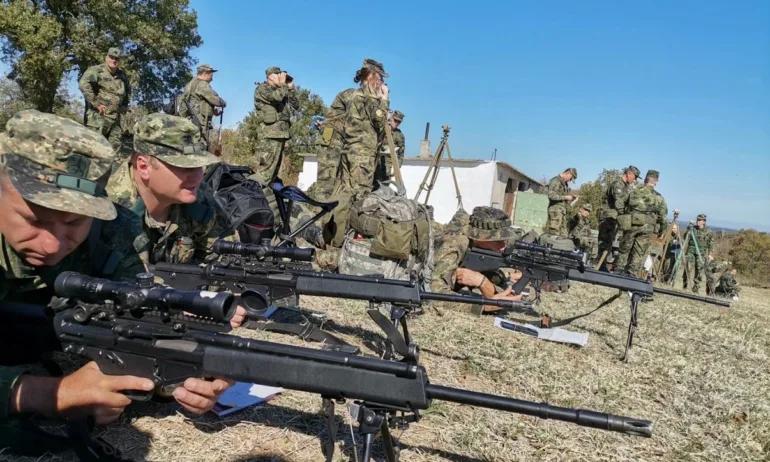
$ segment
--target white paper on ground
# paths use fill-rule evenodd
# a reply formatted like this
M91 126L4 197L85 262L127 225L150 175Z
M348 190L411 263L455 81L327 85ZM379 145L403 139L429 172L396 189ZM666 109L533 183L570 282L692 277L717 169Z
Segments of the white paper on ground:
M540 328L530 324L517 323L497 316L494 320L495 327L510 331L522 333L535 336L539 339L550 341L577 345L581 347L586 345L588 340L588 333L582 333L574 332L559 328ZM523 332L517 329L525 330Z

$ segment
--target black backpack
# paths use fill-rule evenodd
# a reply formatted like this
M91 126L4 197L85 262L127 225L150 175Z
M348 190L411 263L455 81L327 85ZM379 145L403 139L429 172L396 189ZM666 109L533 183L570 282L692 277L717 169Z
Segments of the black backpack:
M229 221L232 228L238 231L241 242L252 243L260 243L262 239L271 239L274 234L275 218L261 187L256 181L246 178L255 172L247 166L234 166L219 162L206 172L203 182L210 187L216 201Z

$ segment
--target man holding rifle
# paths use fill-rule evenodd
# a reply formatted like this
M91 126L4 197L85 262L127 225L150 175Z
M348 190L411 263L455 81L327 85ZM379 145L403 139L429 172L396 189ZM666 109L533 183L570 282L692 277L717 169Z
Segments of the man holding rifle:
M177 111L179 115L188 119L199 129L200 137L205 145L205 149L213 149L213 144L209 138L209 134L212 127L212 117L220 115L226 103L211 86L214 73L218 71L208 64L203 64L197 67L197 76L186 85L183 93L177 101Z

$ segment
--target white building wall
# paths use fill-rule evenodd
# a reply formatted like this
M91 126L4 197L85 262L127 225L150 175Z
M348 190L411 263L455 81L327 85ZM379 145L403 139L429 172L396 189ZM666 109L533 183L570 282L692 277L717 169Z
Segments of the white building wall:
M491 161L481 161L477 162L464 162L455 164L455 171L465 210L470 214L475 206L491 206L492 189L496 180L496 163ZM456 195L450 167L442 165L438 175L437 181L431 193L429 202L434 208L434 219L438 222L444 224L449 222L457 209ZM414 159L406 158L401 169L408 197L413 199L430 165L425 162ZM315 157L305 157L302 171L299 176L298 186L305 191L315 181L317 174L317 162ZM420 197L420 202L424 202L425 192Z

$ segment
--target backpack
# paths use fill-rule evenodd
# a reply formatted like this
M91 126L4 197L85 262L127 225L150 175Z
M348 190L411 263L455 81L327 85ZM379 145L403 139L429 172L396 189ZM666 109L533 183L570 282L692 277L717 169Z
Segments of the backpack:
M260 184L245 177L254 173L249 167L228 165L224 163L218 163L206 172L203 182L211 191L215 200L233 228L239 232L241 242L252 243L259 243L264 238L272 238L275 218Z
M572 239L552 234L545 233L540 235L537 239L537 244L541 246L548 247L558 250L575 251L576 249L575 245Z
M429 211L424 205L405 197L405 188L389 181L380 182L380 188L353 204L350 209L349 227L367 240L355 240L352 232L347 235L339 259L339 273L363 275L377 274L396 279L409 279L411 273L416 273L420 281L428 285L433 271L433 250L434 238ZM399 190L395 191L389 185L394 185Z

